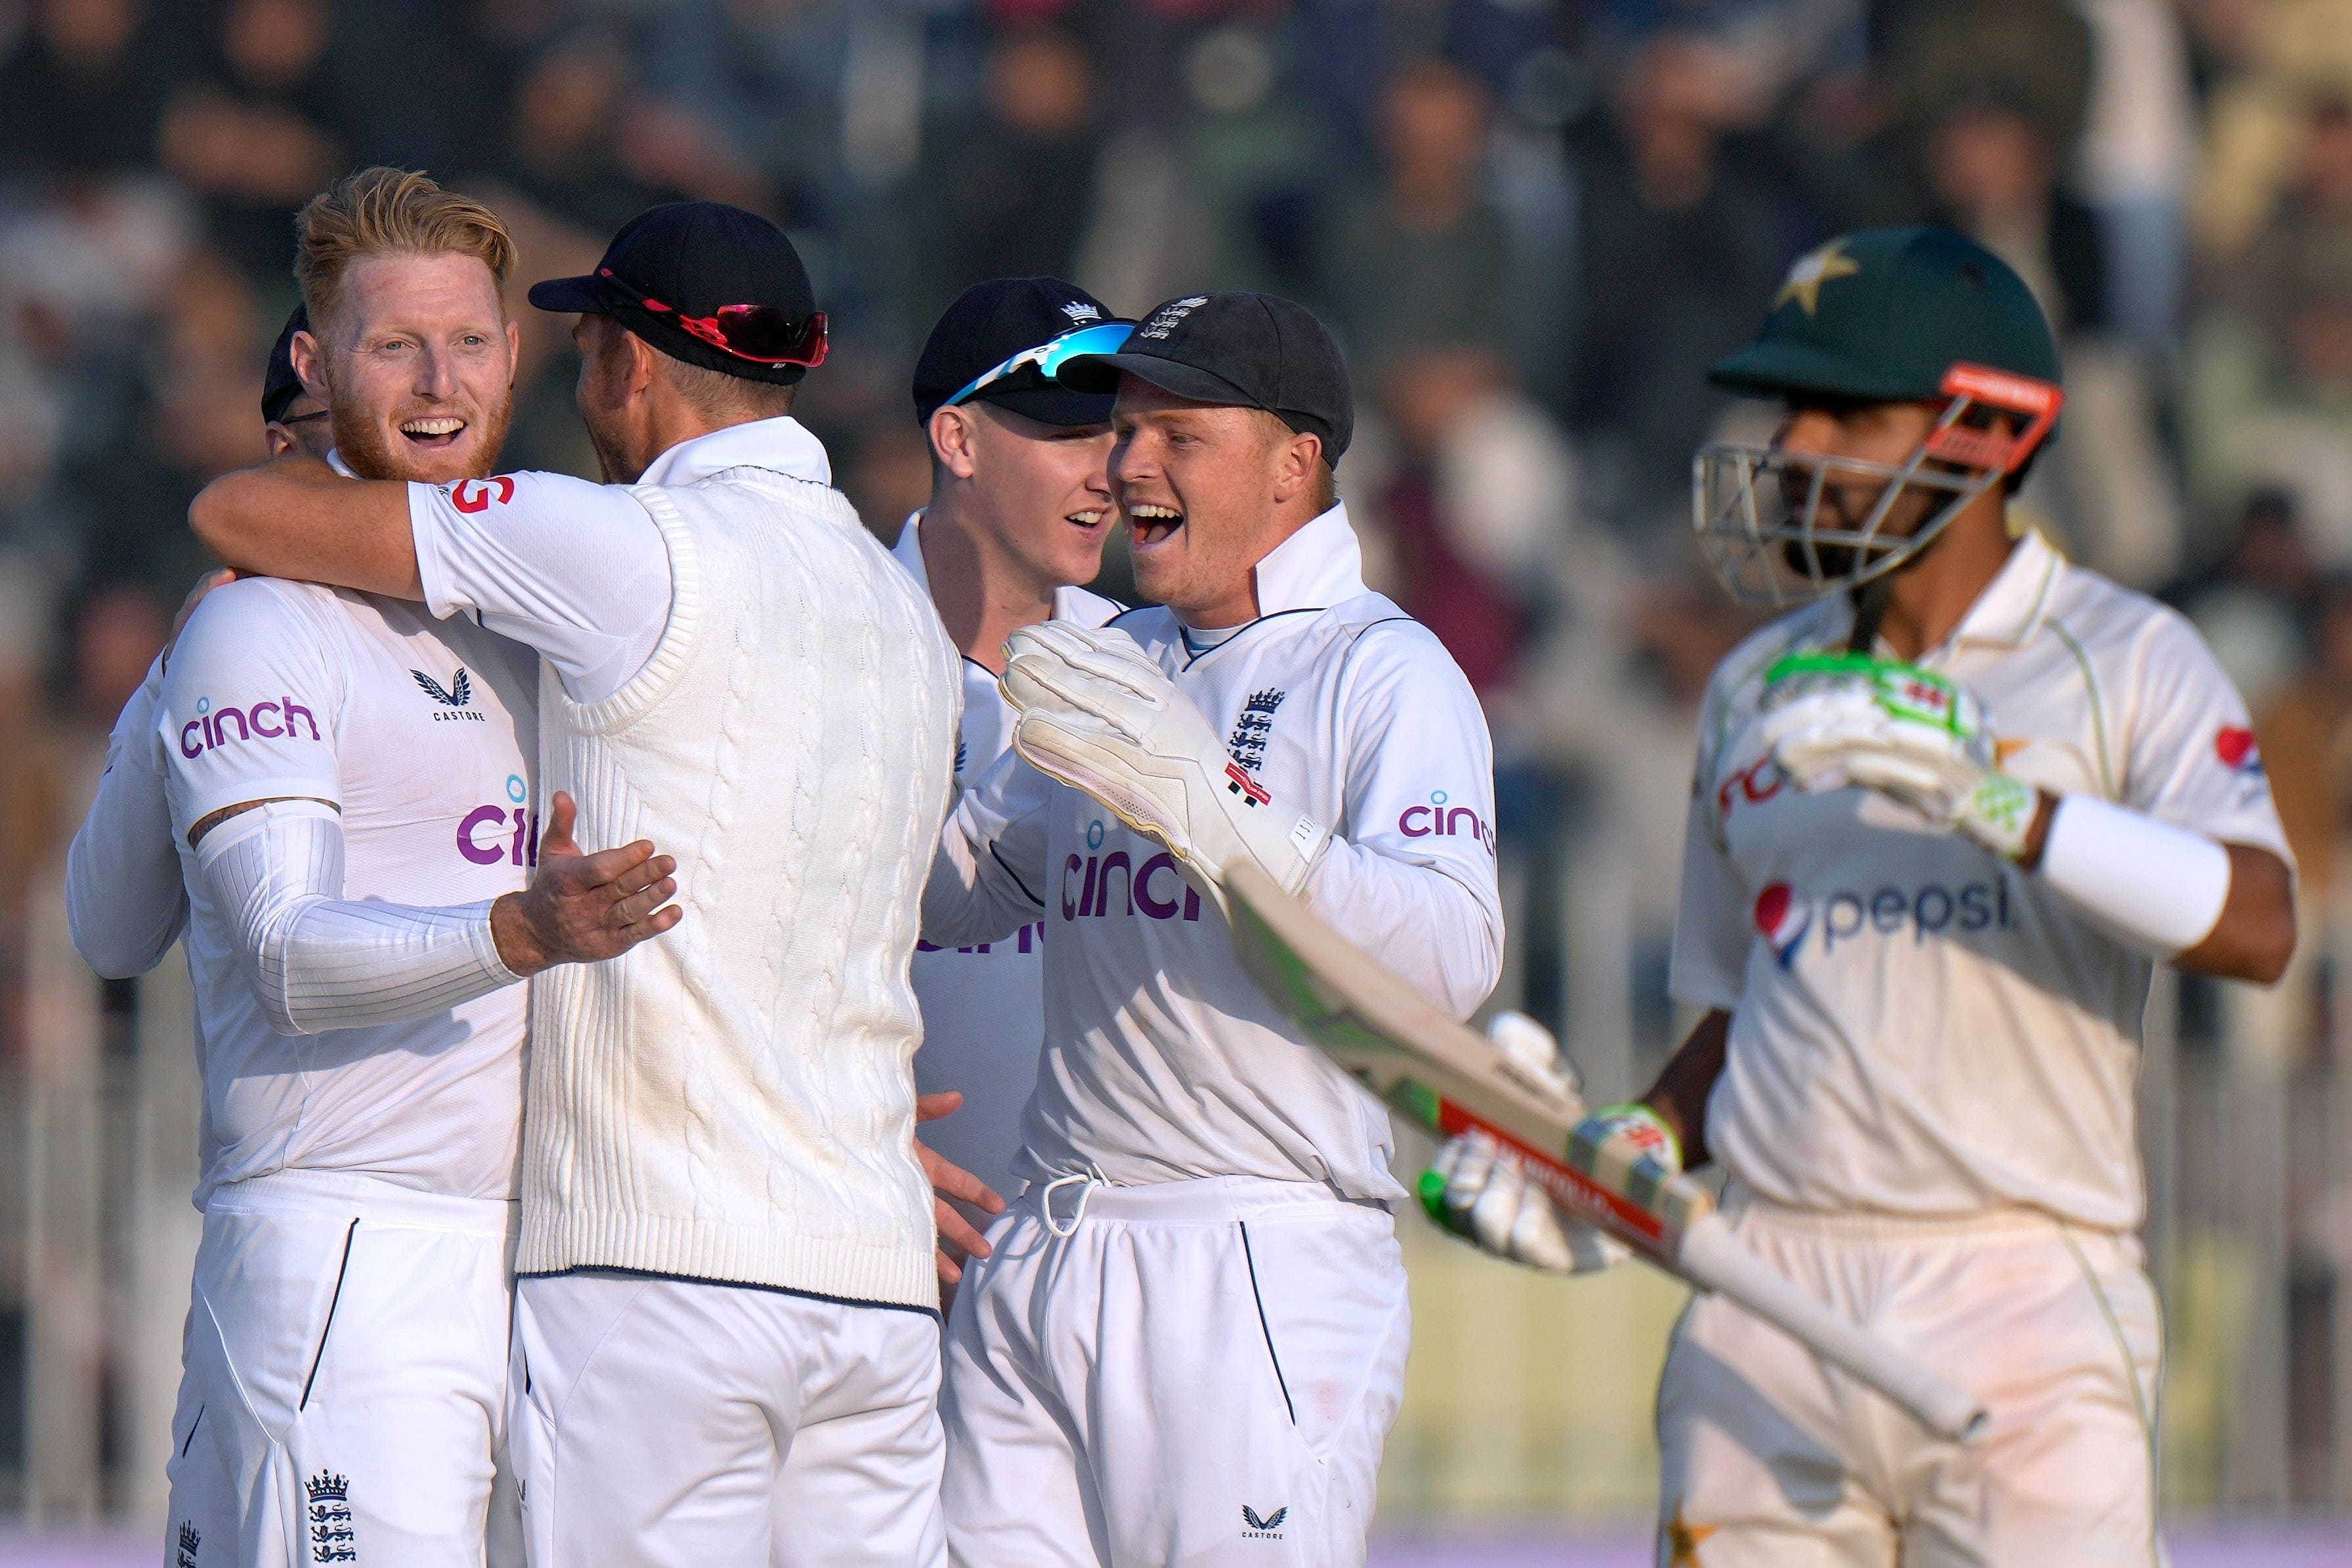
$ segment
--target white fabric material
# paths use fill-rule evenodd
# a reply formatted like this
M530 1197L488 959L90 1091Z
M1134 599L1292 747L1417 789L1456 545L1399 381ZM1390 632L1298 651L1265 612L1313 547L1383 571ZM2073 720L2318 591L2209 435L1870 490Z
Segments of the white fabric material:
M2053 815L2039 869L2044 881L2086 917L2126 943L2168 960L2210 936L2223 911L2232 877L2229 853L2213 839L2078 794L2065 800Z
M530 1563L544 1568L937 1568L946 1561L938 1489L944 1454L936 1402L940 1375L938 1322L929 1312L838 1303L779 1291L596 1271L520 1281L515 1316L512 1430Z
M215 905L234 914L248 979L274 1030L289 1035L391 1023L434 1016L520 979L499 958L490 929L491 900L445 910L341 899L346 860L339 814L317 800L272 801L231 819L210 831L197 846L196 862Z
M672 581L670 617L651 662L609 701L582 706L547 678L541 703L544 785L578 800L580 842L593 849L647 838L678 858L680 926L611 962L549 972L530 987L535 1061L526 1150L524 1273L600 1266L788 1288L852 1300L935 1305L932 1195L913 1154L913 1057L921 1026L908 977L922 880L949 799L960 690L956 657L932 608L834 490L749 465L675 487L641 485L631 493L667 541Z
M77 951L97 973L110 979L144 975L162 960L186 925L188 905L163 790L163 764L152 719L163 684L161 655L126 704L110 737L106 766L86 817L68 848L66 891L69 931Z
M184 1369L172 1435L165 1563L374 1564L403 1568L517 1568L523 1560L513 1476L506 1459L508 1345L516 1204L418 1193L359 1174L286 1170L216 1189L205 1217L184 1349Z
M2162 1344L2156 1297L2132 1239L2065 1228L2047 1217L2019 1211L1948 1222L1824 1217L1735 1202L1730 1215L1743 1242L1808 1291L1980 1396L1991 1415L1986 1435L1967 1448L1938 1439L1741 1309L1714 1296L1695 1299L1675 1333L1658 1394L1663 1563L1680 1527L1706 1568L2162 1568L2154 1509L2154 1411Z
M1708 1103L1707 1144L1733 1175L1772 1201L1794 1207L1946 1216L2028 1205L2100 1228L2135 1228L2143 1210L2135 1126L2135 1082L2150 959L2089 924L2050 885L1865 789L1811 795L1790 787L1755 737L1754 710L1764 671L1784 652L1843 647L1852 612L1838 599L1806 608L1752 636L1718 668L1707 696L1686 843L1670 989L1681 1002L1733 1012L1726 1068ZM2035 536L2027 536L1947 643L1917 661L1974 692L2003 748L2007 774L2057 794L2095 796L2174 827L2288 855L2242 704L2190 625L2170 611L2065 562Z
M270 580L248 580L218 588L197 607L174 652L153 723L175 846L193 903L185 943L194 986L205 1104L199 1206L215 1186L288 1167L366 1171L426 1192L502 1199L516 1196L525 1046L525 988L509 986L407 1021L297 1037L278 1033L254 985L241 911L217 898L187 841L192 827L221 808L258 800L310 799L339 807L345 864L337 898L375 905L444 908L478 904L525 886L537 851L535 670L530 652L462 620L431 621L415 604Z
M1251 862L1286 894L1297 894L1329 838L1328 828L1273 797L1231 753L1204 714L1125 632L1115 628L1093 632L1050 626L1019 629L1008 641L1005 692L1024 712L1014 727L1013 747L1031 765L1108 806L1128 825L1175 853L1187 880L1223 908L1223 883L1234 867Z
M1034 1084L1044 1037L1043 921L1024 924L1012 938L953 948L919 941L911 973L925 1030L914 1065L919 1092L961 1092L965 1100L953 1116L924 1125L921 1141L1008 1198L1020 1188L1011 1171L1020 1146L1023 1113ZM968 657L961 661L962 714L955 766L958 791L971 786L1007 748L1013 714L989 669ZM1062 587L1054 591L1054 620L1097 627L1127 607L1082 588ZM928 596L930 588L919 542L922 512L908 517L892 553Z
M644 668L659 642L671 610L671 568L660 531L629 489L544 472L520 472L439 486L413 481L409 487L411 524L425 603L436 618L471 612L482 625L535 647L552 664L575 702L607 701ZM654 461L639 482L650 486L686 486L738 465L759 466L819 486L830 485L830 463L820 442L795 421L785 416L728 427L677 444Z
M943 1491L951 1559L959 1568L1107 1568L1113 1563L1277 1563L1301 1568L1354 1568L1364 1562L1381 1449L1401 1403L1411 1314L1392 1218L1378 1207L1338 1202L1319 1186L1231 1177L1129 1187L1094 1186L1074 1227L1067 1190L1053 1200L1067 1238L1055 1237L1035 1187L991 1228L992 1257L973 1266L954 1303L945 1351L948 1461Z
M1045 917L1046 1048L1015 1174L1032 1181L1093 1165L1123 1184L1232 1175L1326 1183L1345 1196L1391 1203L1402 1195L1391 1173L1388 1118L1273 1005L1241 968L1218 911L1183 883L1171 857L1081 794L1007 756L966 795L950 819L923 904L925 936L946 946L993 941ZM1360 547L1340 507L1288 538L1256 568L1262 618L1207 654L1187 658L1174 617L1163 609L1132 612L1117 619L1227 738L1228 747L1276 798L1331 826L1334 837L1306 886L1310 904L1392 970L1464 1018L1486 998L1498 973L1502 925L1493 851L1492 751L1483 714L1465 679L1434 636L1361 584Z

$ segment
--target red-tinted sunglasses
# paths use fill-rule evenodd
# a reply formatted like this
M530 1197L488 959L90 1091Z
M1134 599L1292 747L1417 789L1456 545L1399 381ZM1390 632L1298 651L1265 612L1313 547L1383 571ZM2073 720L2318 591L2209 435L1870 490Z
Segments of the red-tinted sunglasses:
M776 307L743 304L720 306L710 317L692 317L647 296L607 268L599 267L598 276L624 291L646 310L672 317L687 331L729 355L752 363L814 368L823 363L830 348L827 318L821 310L795 322Z

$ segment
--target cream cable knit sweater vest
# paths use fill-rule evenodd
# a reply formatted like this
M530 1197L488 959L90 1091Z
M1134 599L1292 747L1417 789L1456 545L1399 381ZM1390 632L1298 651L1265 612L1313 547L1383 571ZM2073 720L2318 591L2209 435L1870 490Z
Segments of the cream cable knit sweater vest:
M835 491L764 470L735 467L686 486L635 489L665 536L673 571L672 615L648 666L605 703L574 704L550 671L541 679L541 789L577 798L580 843L595 849L647 838L677 858L682 923L617 961L554 968L533 981L520 1272L607 1267L796 1290L851 1300L934 1306L932 1197L913 1153L912 1061L921 1028L909 977L922 886L948 802L961 701L960 661L929 604Z

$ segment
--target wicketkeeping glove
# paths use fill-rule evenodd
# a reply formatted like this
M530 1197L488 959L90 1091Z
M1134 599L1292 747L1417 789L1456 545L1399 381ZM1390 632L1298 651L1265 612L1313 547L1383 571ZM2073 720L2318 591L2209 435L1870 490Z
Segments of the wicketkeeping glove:
M1857 654L1803 653L1784 658L1770 668L1759 706L1761 737L1780 768L1801 789L1813 793L1856 785L1875 789L1939 825L1958 830L2005 859L2021 856L2039 800L2034 788L1999 770L1995 742L1976 699L1948 678L1918 666Z
M1496 1256L1549 1273L1573 1274L1602 1270L1628 1256L1626 1249L1590 1224L1564 1217L1539 1186L1528 1180L1519 1161L1488 1134L1474 1130L1446 1141L1418 1182L1418 1197L1439 1227ZM1488 1028L1488 1039L1522 1066L1559 1080L1566 1090L1575 1089L1575 1071L1547 1030L1521 1013L1498 1013Z
M1029 764L1094 798L1135 831L1158 841L1176 856L1187 879L1223 908L1222 880L1227 868L1246 858L1289 893L1297 894L1330 838L1328 828L1274 800L1251 772L1232 758L1209 719L1123 632L1048 622L1019 629L1010 637L1001 689L1021 713L1013 729L1012 745Z

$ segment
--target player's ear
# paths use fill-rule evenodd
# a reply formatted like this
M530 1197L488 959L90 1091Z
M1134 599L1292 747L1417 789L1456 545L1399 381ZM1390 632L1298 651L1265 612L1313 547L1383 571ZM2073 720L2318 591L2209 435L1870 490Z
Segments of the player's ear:
M289 344L289 363L310 397L323 402L330 402L326 373L326 351L316 337L308 329L296 331Z
M1311 434L1293 433L1282 425L1282 437L1276 444L1273 497L1277 505L1286 504L1315 487L1321 464L1322 444L1319 437Z
M977 465L974 438L976 434L974 415L963 406L943 406L934 412L926 429L936 462L958 479L970 480L975 473Z

